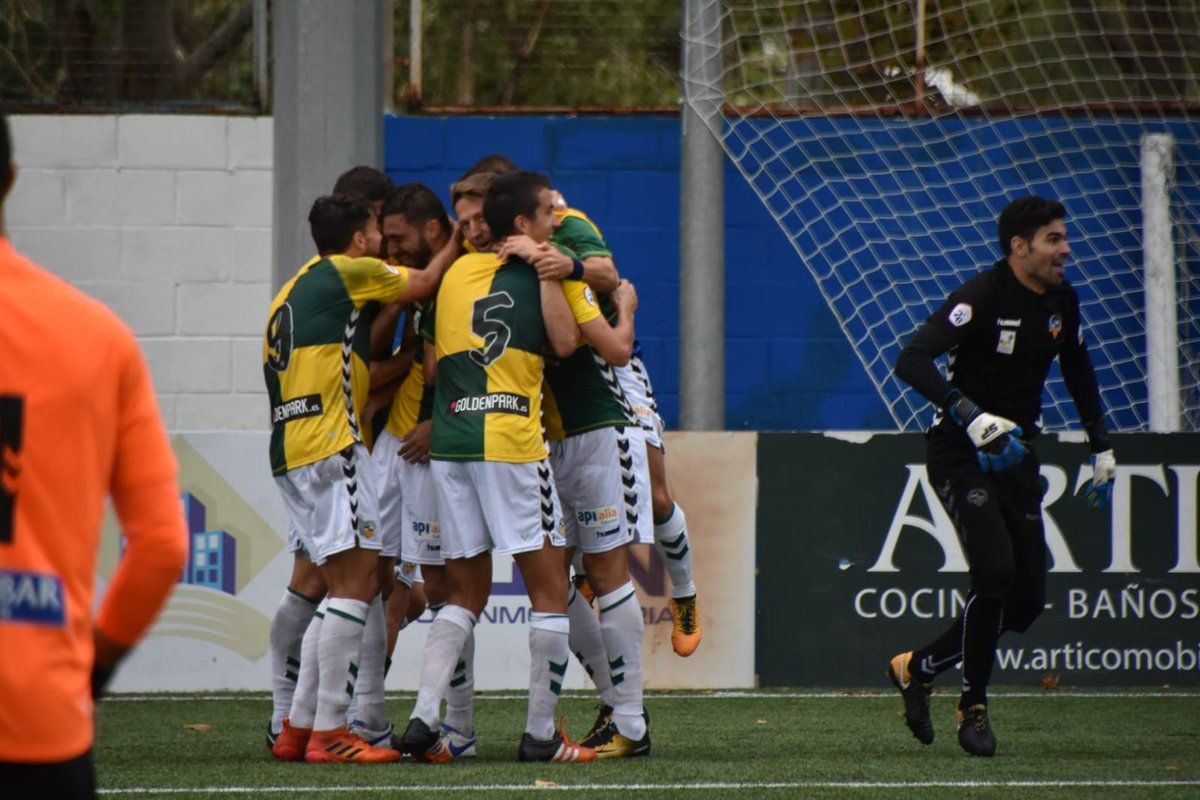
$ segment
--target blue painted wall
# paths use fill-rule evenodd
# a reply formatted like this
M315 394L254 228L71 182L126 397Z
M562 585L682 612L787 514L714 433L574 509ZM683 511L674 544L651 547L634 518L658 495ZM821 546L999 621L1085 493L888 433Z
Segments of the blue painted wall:
M667 426L677 425L678 397L679 123L676 117L399 117L386 120L386 171L397 182L417 180L427 183L448 203L448 186L481 155L502 151L524 168L547 172L571 204L588 213L605 233L622 275L635 283L639 293L638 334ZM726 298L726 411L728 428L779 429L894 429L887 411L792 246L742 178L727 163Z
M765 127L762 120L741 121L734 137L776 159L761 174L764 190L781 187L776 209L795 238L794 248L747 182L726 162L726 426L765 430L892 429L896 426L798 250L824 282L837 310L853 329L874 340L872 372L894 398L900 390L887 372L904 339L952 287L996 258L995 217L1006 198L1032 190L1067 202L1076 262L1085 266L1073 275L1095 341L1105 339L1105 352L1095 360L1114 427L1134 429L1145 416L1140 262L1137 150L1141 132L1170 129L1177 136L1177 211L1192 229L1200 228L1200 185L1192 165L1200 163L1197 126L1190 120L1149 121L1030 118L997 122L954 118L923 120L801 117ZM400 117L386 120L386 169L396 182L421 180L448 200L448 185L484 153L502 151L523 167L548 173L570 203L592 216L608 239L619 269L639 290L638 332L668 426L676 425L678 413L678 117ZM1078 424L1061 380L1051 380L1045 419L1053 428ZM853 310L871 297L889 317L872 332ZM1187 240L1187 258L1197 257L1195 241ZM929 415L922 407L915 418L920 425ZM1200 298L1190 319L1200 319Z

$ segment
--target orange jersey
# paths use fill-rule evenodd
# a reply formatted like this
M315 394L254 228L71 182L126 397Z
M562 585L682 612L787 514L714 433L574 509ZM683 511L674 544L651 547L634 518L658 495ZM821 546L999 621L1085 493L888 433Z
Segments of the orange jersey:
M128 544L94 623L110 640L131 646L151 624L179 576L185 558L186 532L176 477L177 470L146 365L131 331L109 310L18 254L7 240L0 237L0 761L45 763L77 758L93 744L90 674L93 661L93 600L97 551L106 496L112 496Z

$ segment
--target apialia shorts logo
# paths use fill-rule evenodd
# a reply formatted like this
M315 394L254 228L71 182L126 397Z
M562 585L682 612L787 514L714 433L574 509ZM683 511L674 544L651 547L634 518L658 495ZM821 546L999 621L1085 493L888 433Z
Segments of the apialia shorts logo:
M967 494L967 500L970 505L977 507L981 507L985 505L988 500L988 494L986 490L982 488L973 488Z
M608 506L595 509L580 510L576 512L577 522L581 527L590 528L600 528L610 524L619 518L619 514L618 509L614 506Z

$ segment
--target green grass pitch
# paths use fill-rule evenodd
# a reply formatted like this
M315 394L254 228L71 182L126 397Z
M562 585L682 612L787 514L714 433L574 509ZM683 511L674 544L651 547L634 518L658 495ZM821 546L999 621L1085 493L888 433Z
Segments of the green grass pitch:
M585 798L855 798L1087 798L1200 798L1200 692L1180 690L1102 692L995 689L990 708L1000 747L994 759L972 759L959 749L953 727L954 695L937 693L932 701L938 739L924 748L904 728L898 695L882 692L814 692L652 693L646 699L654 747L651 758L577 765L516 764L515 751L524 720L525 703L514 693L480 695L476 708L480 757L447 765L317 766L274 762L263 744L270 703L264 694L115 696L100 705L96 760L101 797L282 798L289 800L352 797L516 798L534 796ZM573 694L559 702L570 734L580 736L595 716L594 700ZM412 698L389 697L389 709L395 721L407 719Z

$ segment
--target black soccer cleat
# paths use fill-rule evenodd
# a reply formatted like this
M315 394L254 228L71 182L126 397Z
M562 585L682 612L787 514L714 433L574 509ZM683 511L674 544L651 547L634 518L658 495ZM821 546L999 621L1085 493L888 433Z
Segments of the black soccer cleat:
M964 711L960 709L957 713L958 723L958 737L960 746L969 754L981 757L991 757L996 751L996 739L991 729L986 706L981 704L971 706Z
M929 711L929 699L932 689L931 684L925 684L913 679L909 667L912 656L912 652L904 652L892 658L886 673L902 696L905 708L904 717L906 724L915 737L924 745L930 745L934 739L934 728Z
M583 762L596 761L597 755L593 750L574 743L560 729L548 740L538 740L527 732L523 734L516 759L520 762Z
M611 706L602 703L599 707L599 713L593 725L580 741L579 744L585 747L593 747L598 738L608 725L611 720L613 709Z
M394 747L402 753L407 754L415 758L421 758L439 743L439 732L431 729L422 719L414 716L410 721L403 735L398 742L393 742Z

